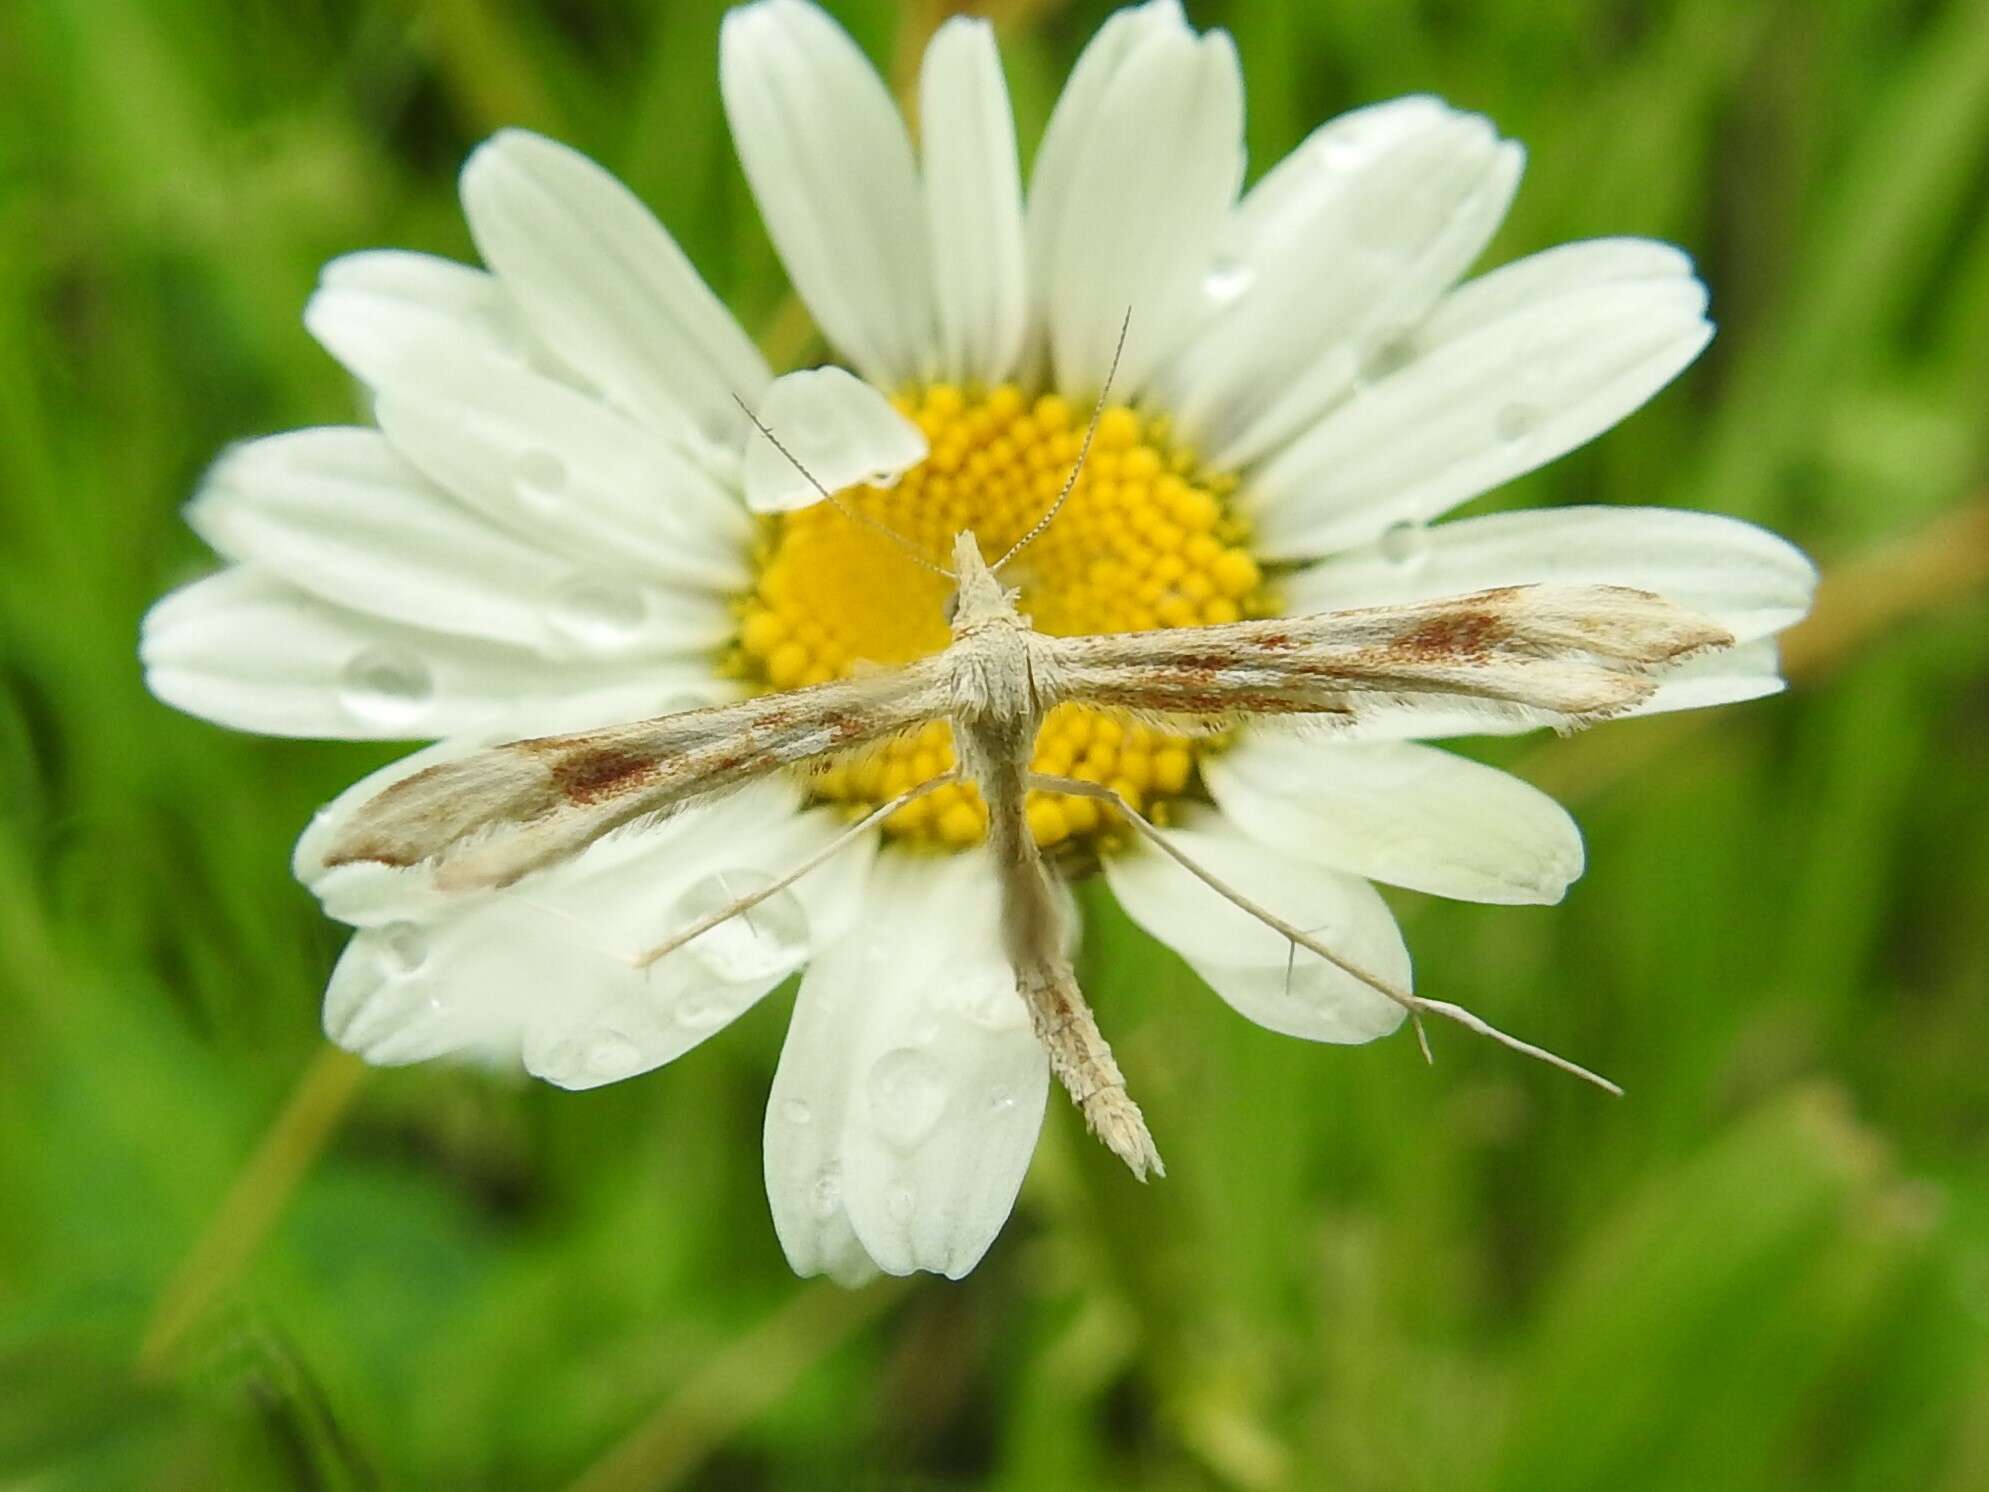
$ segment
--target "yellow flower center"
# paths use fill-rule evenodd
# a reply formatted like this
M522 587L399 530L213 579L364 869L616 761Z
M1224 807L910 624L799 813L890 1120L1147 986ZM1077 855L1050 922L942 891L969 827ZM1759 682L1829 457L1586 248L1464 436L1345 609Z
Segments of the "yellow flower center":
M1170 444L1166 424L1117 405L1104 410L1083 471L1058 517L1002 574L1020 589L1019 607L1037 629L1055 635L1095 634L1226 622L1272 612L1241 521L1228 510L1235 479L1197 474L1192 452ZM788 689L913 660L941 650L951 637L943 615L951 582L914 564L885 536L823 503L769 520L755 590L744 602L735 662L758 691ZM959 531L972 530L991 562L1031 528L1057 498L1076 460L1089 414L1050 394L1031 401L1011 384L980 393L941 383L893 400L928 437L929 457L889 487L856 486L838 497L941 562ZM1111 711L1065 703L1049 713L1035 743L1034 770L1109 785L1144 813L1165 818L1167 804L1186 790L1209 738L1184 738ZM811 781L816 797L866 811L955 765L950 725L937 721L831 767ZM932 846L963 847L979 842L987 813L974 786L960 783L930 793L886 819L886 831ZM1031 830L1044 847L1111 830L1096 801L1037 792L1027 804Z

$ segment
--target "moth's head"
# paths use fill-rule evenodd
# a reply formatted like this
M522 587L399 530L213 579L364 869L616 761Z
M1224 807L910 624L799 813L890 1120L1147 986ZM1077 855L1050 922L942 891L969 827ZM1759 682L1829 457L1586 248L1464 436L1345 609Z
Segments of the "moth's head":
M947 622L957 637L992 621L1015 618L1013 594L1003 588L982 556L977 540L971 531L963 531L956 536L951 573L956 583L956 590L947 607Z

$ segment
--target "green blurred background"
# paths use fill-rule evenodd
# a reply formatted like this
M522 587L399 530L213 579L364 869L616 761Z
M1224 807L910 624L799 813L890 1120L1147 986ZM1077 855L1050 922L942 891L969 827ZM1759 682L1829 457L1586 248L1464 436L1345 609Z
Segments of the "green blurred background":
M1398 896L1421 983L1622 1079L1620 1103L1454 1034L1425 1071L1406 1035L1368 1050L1306 1047L1234 1018L1090 890L1085 976L1172 1164L1165 1183L1135 1187L1056 1101L1014 1221L965 1284L921 1278L850 1294L788 1274L765 1216L758 1128L787 1005L778 997L668 1071L584 1096L437 1067L368 1074L321 1043L316 1003L341 937L286 874L288 846L313 808L391 751L246 738L174 714L144 693L133 644L147 602L210 563L175 512L224 442L351 415L354 391L297 322L322 260L374 244L469 255L451 180L468 147L501 124L535 125L594 153L654 204L716 287L790 359L809 353L727 141L714 81L718 0L7 0L0 21L0 1485L428 1487L1923 1488L1989 1487L1989 427L1989 7L1976 0L1189 3L1194 21L1234 29L1248 77L1253 176L1331 112L1413 90L1485 111L1532 150L1528 178L1492 261L1585 235L1653 233L1699 257L1723 332L1701 364L1618 433L1480 505L1611 500L1711 508L1766 522L1807 546L1829 575L1817 619L1790 639L1791 694L1718 713L1483 749L1564 798L1585 823L1593 869L1560 909L1471 908ZM1039 0L997 8L1026 150L1102 4ZM934 11L884 0L829 6L898 77Z

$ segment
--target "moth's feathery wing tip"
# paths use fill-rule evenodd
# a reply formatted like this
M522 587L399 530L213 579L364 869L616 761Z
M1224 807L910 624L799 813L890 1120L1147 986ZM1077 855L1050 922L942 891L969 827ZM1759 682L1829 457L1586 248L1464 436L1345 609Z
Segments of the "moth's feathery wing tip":
M547 819L573 796L527 742L481 751L459 759L438 763L389 786L359 806L336 834L323 859L328 868L365 861L403 868L428 863L438 865L437 885L456 890L505 885L531 867L496 863L505 859L500 847L520 830Z
M1712 618L1652 591L1613 584L1581 587L1552 587L1541 590L1542 611L1555 610L1577 647L1585 642L1596 652L1632 665L1660 668L1702 653L1734 646L1734 635Z
M1136 1179L1145 1182L1150 1175L1164 1177L1165 1169L1140 1110L1123 1088L1111 1088L1093 1094L1082 1106L1084 1117L1093 1134L1131 1170Z

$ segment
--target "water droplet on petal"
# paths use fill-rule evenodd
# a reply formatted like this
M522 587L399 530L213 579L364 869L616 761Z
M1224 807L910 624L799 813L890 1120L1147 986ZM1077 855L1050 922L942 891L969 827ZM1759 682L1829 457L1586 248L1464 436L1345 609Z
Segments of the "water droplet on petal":
M714 926L688 944L686 951L716 977L729 982L748 982L783 975L798 965L808 952L809 932L806 911L791 889L783 888L755 906ZM769 885L773 878L752 869L707 874L687 887L673 907L669 927L681 928L700 920Z
M869 473L865 480L867 486L881 490L888 490L896 487L903 476L903 472L877 469Z
M742 418L735 410L715 406L706 412L698 422L698 431L706 442L715 447L738 449Z
M632 1075L642 1065L642 1053L636 1043L619 1031L607 1029L563 1040L552 1048L541 1065L542 1072L548 1079L566 1086L579 1087L614 1081Z
M872 1118L886 1141L907 1149L916 1145L932 1131L945 1107L947 1095L943 1073L934 1060L916 1048L901 1047L887 1053L874 1064L867 1079L866 1091Z
M534 346L530 335L515 315L505 314L490 321L490 349L499 361L515 366L525 366L531 363Z
M969 979L956 989L954 1008L963 1020L988 1031L1005 1031L1025 1025L1028 1019L1027 1011L1016 991L1013 976L1004 969L992 969L977 977Z
M797 1126L806 1126L813 1122L813 1113L808 1104L799 1100L787 1100L780 1107L781 1116L788 1123Z
M887 1214L894 1221L902 1223L909 1220L916 1206L916 1191L911 1185L902 1182L891 1185L886 1191L885 1200Z
M1328 170L1344 172L1356 169L1366 161L1370 151L1365 139L1365 131L1344 126L1329 133L1319 140L1314 148L1317 160Z
M1246 264L1233 258L1218 258L1210 266L1203 279L1203 290L1206 297L1217 305L1226 305L1240 298L1248 289L1254 277L1253 270Z
M382 964L387 973L396 977L407 977L417 972L428 959L427 936L417 924L398 920L383 927L377 936Z
M705 1031L714 1029L726 1022L731 1013L724 1002L700 996L688 996L680 1001L676 1010L677 1018L682 1025L692 1030Z
M1382 334L1370 343L1360 362L1359 377L1363 383L1374 384L1401 370L1414 360L1416 351L1412 336L1407 330L1399 329Z
M432 675L420 658L402 647L381 645L364 648L347 663L340 676L339 701L352 716L367 725L386 730L395 730L411 726L427 712L434 694Z
M1508 443L1516 443L1526 440L1537 430L1542 418L1540 410L1531 405L1520 403L1511 403L1500 408L1495 418L1495 431L1499 439Z
M554 629L569 640L591 649L611 649L626 646L639 636L648 613L648 599L644 592L631 583L611 577L580 575L565 581L553 595L548 617Z
M835 1215L842 1203L842 1190L839 1165L831 1161L821 1169L810 1189L810 1203L815 1214L819 1219L827 1220Z
M988 1106L994 1113L1004 1113L1014 1108L1017 1101L1013 1090L1005 1084L997 1084L990 1088L988 1095Z
M641 1053L635 1042L622 1033L615 1031L604 1031L594 1035L588 1042L586 1048L586 1060L590 1074L596 1078L607 1079L627 1076L641 1064Z
M1427 557L1430 545L1427 526L1416 522L1404 521L1392 524L1384 529L1377 542L1377 548L1383 559L1395 567L1406 570L1418 568Z
M519 497L530 507L541 510L556 507L565 497L570 479L569 470L564 460L553 452L541 448L524 451L516 460L513 471L514 487Z

